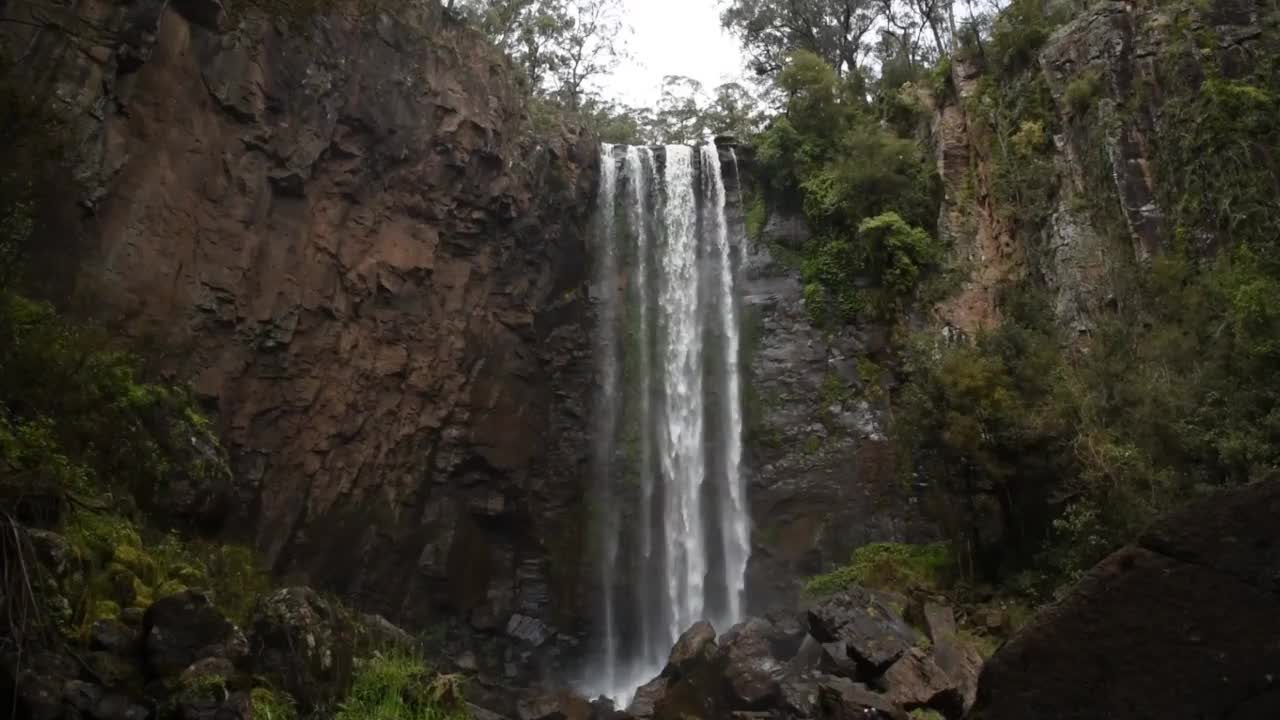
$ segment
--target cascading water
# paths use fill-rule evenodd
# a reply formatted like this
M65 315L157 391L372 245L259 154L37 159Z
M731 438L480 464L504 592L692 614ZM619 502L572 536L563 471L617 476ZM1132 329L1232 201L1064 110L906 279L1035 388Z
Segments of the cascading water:
M594 288L599 325L597 356L601 386L596 402L595 461L600 558L600 658L586 678L586 689L626 705L635 689L659 673L678 635L699 620L710 619L720 632L741 618L750 529L742 472L740 348L735 275L735 244L726 215L727 193L717 146L616 147L603 146Z

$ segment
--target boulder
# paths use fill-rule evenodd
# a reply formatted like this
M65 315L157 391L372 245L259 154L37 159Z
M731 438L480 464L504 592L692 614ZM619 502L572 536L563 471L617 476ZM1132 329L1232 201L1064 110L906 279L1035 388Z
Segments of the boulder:
M77 663L68 656L50 652L38 651L31 654L20 655L10 652L0 654L0 700L6 713L13 708L16 717L32 720L63 720L62 702L67 681L76 677L79 669Z
M305 587L294 587L276 591L262 599L255 610L250 632L253 671L274 679L277 687L287 692L305 709L341 698L350 684L353 670L354 630L351 622L313 590Z
M779 682L784 673L784 666L773 657L770 639L774 634L775 627L767 621L759 618L752 618L735 626L722 638L722 651L725 657L724 674L733 704L740 708L753 709L762 707L778 696Z
M954 687L959 698L961 711L967 713L975 702L979 678L985 660L976 647L957 638L939 640L934 646L931 653L932 660L947 676Z
M468 716L473 720L508 720L503 716L492 711L471 703L467 703L465 707Z
M816 717L820 709L820 697L818 685L810 678L792 677L785 678L780 685L780 699L779 706L784 712L799 718L809 718Z
M560 692L558 693L543 693L521 699L517 703L517 720L591 720L594 711L591 703L584 698L572 693Z
M939 667L930 654L918 648L914 648L895 661L877 681L877 685L884 693L885 698L894 705L903 709L931 708L942 712L949 717L958 718L965 709L963 696L957 685L946 672Z
M954 612L950 607L926 600L923 605L921 612L925 629L930 639L936 643L955 636L957 631L957 626Z
M916 643L915 633L884 595L855 587L820 602L808 611L809 632L822 643L844 642L848 657L856 662L863 673L871 676L878 675Z
M543 622L538 619L518 614L513 614L508 621L506 627L506 632L508 636L524 642L534 647L540 647L554 634Z
M103 651L124 656L131 655L138 650L140 643L140 636L136 629L115 620L97 620L90 628L89 634L90 646L92 650Z
M1092 569L1058 604L1040 613L986 663L981 675L975 710L985 720L1095 718L1207 718L1260 719L1280 717L1280 533L1275 529L1280 512L1280 482L1266 482L1211 496L1157 523L1136 545L1121 549Z
M94 684L77 680L71 680L64 685L62 697L64 703L83 715L90 715L104 695L103 688Z
M143 649L148 671L155 677L169 677L179 674L197 660L210 657L226 658L234 663L244 658L249 649L244 634L213 605L207 593L197 590L189 590L160 599L148 608L143 619Z
M649 718L654 717L657 707L665 696L671 681L666 677L660 675L636 690L630 703L626 709L627 713L637 718Z
M715 629L708 621L701 621L694 624L681 635L673 647L663 674L671 676L680 676L689 674L694 667L713 658L717 650Z
M52 574L56 578L65 578L71 570L70 562L74 557L74 552L70 544L62 535L48 530L38 529L27 529L26 533L35 551L36 557Z
M182 701L178 703L178 720L256 720L253 713L251 698L248 692L228 692L219 697L213 697L201 700Z
M799 648L788 661L784 673L789 676L797 676L819 668L828 655L822 645L811 636L806 634Z
M211 680L216 680L225 685L236 673L236 668L228 659L219 657L211 657L197 661L183 671L179 678L179 687L189 687L206 684Z
M102 651L92 651L81 656L80 660L88 676L100 685L113 690L140 690L144 684L143 669L135 658Z
M375 614L361 614L360 623L364 644L375 649L384 649L389 647L412 648L414 644L414 638L410 634L381 615Z
M784 661L789 660L797 654L808 636L807 619L804 614L789 610L781 611L775 610L766 613L765 618L770 624L768 639L772 648L772 653L774 657Z
M868 673L860 672L858 664L850 655L846 643L841 641L820 644L821 653L818 657L818 669L826 673L851 679L855 679Z
M872 691L864 685L849 680L845 678L827 677L818 682L818 695L823 718L834 720L906 720L908 716L902 709L894 706L883 696Z
M102 696L98 701L89 716L95 720L149 720L152 714L149 708L134 701L129 695L120 693L109 693ZM183 720L214 720L213 715L206 718L183 718ZM224 718L220 716L215 720L237 720L234 718ZM249 720L247 716L241 716L245 720Z

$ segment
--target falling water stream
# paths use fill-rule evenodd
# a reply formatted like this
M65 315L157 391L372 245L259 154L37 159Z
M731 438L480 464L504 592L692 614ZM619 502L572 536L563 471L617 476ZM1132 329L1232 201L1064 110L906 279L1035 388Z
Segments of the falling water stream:
M741 618L750 529L742 472L742 407L735 269L736 244L726 217L727 196L720 153L733 159L732 151L706 146L625 147L603 146L593 292L598 307L597 361L601 385L596 400L594 471L598 482L595 514L600 532L600 659L588 673L586 690L611 697L625 707L637 687L659 674L672 645L686 628L705 618L721 632Z

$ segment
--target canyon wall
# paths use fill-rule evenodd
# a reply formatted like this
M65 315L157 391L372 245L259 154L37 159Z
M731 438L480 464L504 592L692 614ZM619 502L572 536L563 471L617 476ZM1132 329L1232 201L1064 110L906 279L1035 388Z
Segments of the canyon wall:
M558 627L575 629L587 606L583 522L588 407L591 389L585 227L598 164L594 140L570 128L532 129L525 97L500 53L433 3L399 13L297 20L224 9L216 0L141 1L80 4L76 19L104 33L74 37L47 30L18 38L50 73L54 96L77 138L85 215L75 265L60 267L110 328L155 350L163 372L189 381L217 417L237 478L225 499L227 531L253 540L279 572L343 594L361 605L418 625L458 616L477 630L524 635L542 644Z

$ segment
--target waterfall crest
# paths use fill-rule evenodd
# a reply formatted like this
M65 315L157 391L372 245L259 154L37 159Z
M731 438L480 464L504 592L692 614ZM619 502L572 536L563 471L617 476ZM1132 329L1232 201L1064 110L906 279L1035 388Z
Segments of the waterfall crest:
M742 468L742 406L735 268L739 245L726 219L727 196L720 153L716 145L649 147L603 146L593 288L599 326L596 355L600 385L596 397L594 470L599 572L599 659L586 674L585 689L626 706L636 688L659 673L673 644L688 626L706 618L721 632L743 616L744 574L750 550L750 524Z

